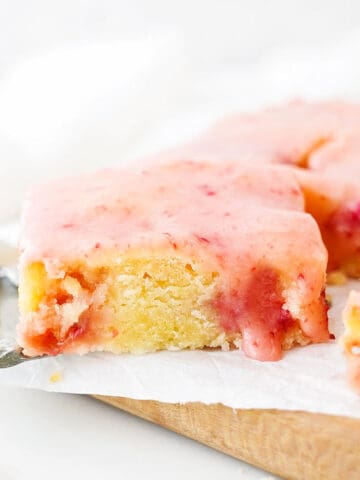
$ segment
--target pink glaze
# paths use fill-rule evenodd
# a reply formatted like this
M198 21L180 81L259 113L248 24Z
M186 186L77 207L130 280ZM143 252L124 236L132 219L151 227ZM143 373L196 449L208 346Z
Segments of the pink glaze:
M337 145L336 158L342 162L344 153L351 157L352 152L347 152L348 144L347 138L352 132L356 132L357 143L360 143L358 132L360 128L360 105L343 102L329 102L309 103L301 101L294 101L285 106L271 108L251 114L234 114L226 117L189 143L178 147L163 156L167 158L186 159L209 161L233 161L245 163L254 162L293 165L315 169L319 168L319 157L323 149L333 145ZM327 150L325 157L321 158L321 170L331 161ZM359 145L355 148L359 151Z
M359 180L360 176L360 105L343 102L330 102L310 103L295 101L284 107L272 108L252 114L235 114L227 117L188 144L165 153L162 158L202 160L217 162L232 161L247 165L280 164L292 169L300 182L306 197L310 194L311 201L306 201L306 208L317 220L330 256L329 269L336 269L360 256L360 230L357 222L352 222L354 227L350 239L348 233L341 233L341 225L349 225L349 207L360 202Z
M281 344L284 333L287 329L294 325L294 321L289 311L283 307L284 301L280 285L280 278L278 273L270 267L262 266L252 268L253 274L245 291L227 292L220 292L213 302L213 306L222 313L223 325L227 330L234 331L241 329L243 337L243 348L247 355L261 360L276 359L281 356ZM264 328L264 319L266 319L266 328ZM246 317L247 322L242 321Z
M186 162L179 162L165 166L157 166L140 172L117 169L105 170L86 176L55 181L33 190L28 199L24 211L21 244L21 265L39 261L43 262L50 276L62 276L67 263L81 259L94 264L104 262L109 251L139 255L166 252L176 256L184 256L203 262L205 268L219 272L219 285L211 304L218 311L221 324L227 330L243 332L243 349L250 356L264 360L275 360L281 356L281 342L285 332L295 321L285 306L284 289L290 286L301 289L301 304L309 314L299 320L303 331L312 341L326 341L328 337L326 313L322 294L327 258L315 221L303 211L303 198L293 174L284 169L269 166L265 168L241 167L235 164L221 165Z

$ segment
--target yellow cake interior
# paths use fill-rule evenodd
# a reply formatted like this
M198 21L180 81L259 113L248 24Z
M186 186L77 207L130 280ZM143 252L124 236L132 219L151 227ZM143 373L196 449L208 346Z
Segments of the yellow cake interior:
M227 348L230 335L226 335L219 325L217 314L210 306L209 301L212 297L218 276L218 272L203 272L200 265L175 256L152 256L144 258L138 257L116 258L101 266L92 267L82 264L69 265L63 277L58 279L49 278L42 263L32 263L24 268L21 275L19 294L20 310L24 318L32 318L29 331L29 321L26 330L20 329L27 345L27 336L44 333L47 328L52 328L58 338L65 336L64 323L66 319L66 329L86 316L91 314L94 331L98 330L100 337L94 340L93 349L111 351L115 353L126 352L140 353L164 349L202 348L206 346ZM231 335L231 341L237 336Z
M89 351L102 350L117 353L142 353L160 350L194 349L208 347L220 347L226 351L232 346L240 347L241 332L224 331L219 314L212 304L220 283L219 272L204 269L202 262L164 253L156 255L140 256L122 256L110 254L98 261L72 263L63 268L56 278L50 278L41 262L31 263L22 269L20 281L19 298L21 317L19 329L19 342L27 355L36 355L40 352L50 354L65 352L85 353ZM297 344L306 344L310 342L296 321L293 326L287 330L282 342L282 349L288 349ZM296 287L284 290L285 307L292 313L294 319L301 318L302 304Z

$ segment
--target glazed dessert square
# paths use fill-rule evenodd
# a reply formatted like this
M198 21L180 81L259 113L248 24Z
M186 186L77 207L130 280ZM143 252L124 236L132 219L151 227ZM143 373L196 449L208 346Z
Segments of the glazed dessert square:
M311 216L304 212L303 197L293 173L277 167L243 167L232 163L220 165L182 161L141 170L111 169L80 177L54 181L34 189L29 196L23 212L21 243L18 340L26 355L35 355L99 351L142 353L165 349L229 348L241 346L248 356L261 360L278 360L284 350L293 346L328 341L327 307L324 297L327 256L317 225Z
M349 379L353 387L360 393L360 292L355 291L351 291L348 298L346 306L343 312L343 319L345 327L345 332L342 341L346 355L348 364L348 373Z
M329 254L328 271L340 269L350 276L360 277L360 198L359 189L360 167L360 105L343 102L329 102L311 103L296 101L282 107L271 108L251 114L235 114L225 118L189 143L166 153L166 157L223 162L232 161L244 164L258 165L277 164L291 169L297 177L301 185L305 198L305 208L316 219Z

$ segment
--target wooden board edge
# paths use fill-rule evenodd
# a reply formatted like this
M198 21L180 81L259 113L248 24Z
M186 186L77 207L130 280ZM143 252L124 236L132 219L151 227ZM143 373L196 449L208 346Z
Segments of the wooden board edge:
M219 404L207 405L199 403L171 404L148 400L135 400L127 398L95 395L97 399L135 415L205 444L224 453L240 459L289 480L358 480L360 476L360 420L343 417L301 412L270 410L236 410Z

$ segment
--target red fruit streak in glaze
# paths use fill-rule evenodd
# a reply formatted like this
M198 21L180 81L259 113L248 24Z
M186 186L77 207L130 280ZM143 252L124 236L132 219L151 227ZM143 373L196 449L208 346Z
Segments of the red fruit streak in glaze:
M243 337L242 348L247 355L258 360L276 360L281 358L281 346L285 331L294 325L294 321L288 311L283 309L284 300L281 291L278 272L269 267L263 267L253 268L253 275L245 291L239 279L239 287L229 292L221 292L212 304L220 316L222 327L228 331L241 332Z
M163 232L163 233L167 238L170 244L173 248L173 249L177 250L178 247L176 242L175 242L173 237L170 233L166 232Z
M218 193L216 191L212 189L206 184L199 186L200 190L207 196L214 196Z
M196 234L194 234L194 236L198 241L202 243L209 244L210 242L210 240L208 238L202 237Z

